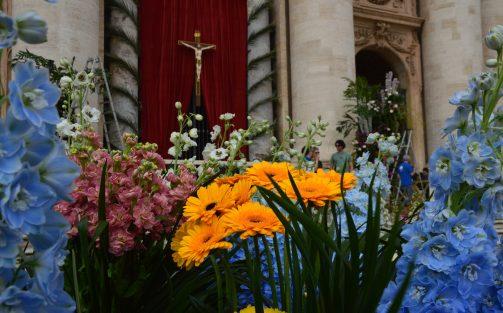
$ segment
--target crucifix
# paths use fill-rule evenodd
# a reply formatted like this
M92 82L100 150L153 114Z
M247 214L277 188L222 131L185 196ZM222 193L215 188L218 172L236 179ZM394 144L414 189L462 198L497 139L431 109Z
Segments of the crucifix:
M201 104L201 89L200 82L202 66L202 57L203 51L211 49L216 49L216 45L211 44L201 43L200 38L201 40L201 35L200 31L196 30L194 34L195 42L180 40L178 40L178 44L194 50L195 54L196 63L195 70L195 87L196 105L198 108Z

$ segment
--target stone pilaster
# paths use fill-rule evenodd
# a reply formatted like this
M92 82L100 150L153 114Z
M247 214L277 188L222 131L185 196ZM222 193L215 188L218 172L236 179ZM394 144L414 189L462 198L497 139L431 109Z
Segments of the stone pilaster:
M483 69L483 55L481 43L482 28L481 23L481 0L424 0L420 2L421 16L425 18L422 36L423 70L424 84L425 116L428 154L432 153L434 149L443 143L441 132L445 121L453 112L455 108L447 102L449 98L455 91L465 88L470 75L479 72Z
M271 74L272 68L272 61L262 62L252 69L248 69L248 100L248 113L254 120L266 120L273 123L273 102L262 103L266 99L271 99L273 96L272 82L269 80L259 83L265 77ZM248 62L256 58L271 52L271 41L270 32L257 37L252 44L248 46ZM261 159L270 154L270 149L271 145L270 138L270 133L254 139L249 151L249 156L250 160ZM248 29L248 35L256 33L268 26L270 23L270 10L263 10L254 20L249 22ZM248 10L248 15L262 3L262 0L247 0ZM249 87L253 87L252 91Z
M276 86L278 99L278 104L276 108L275 115L277 119L276 122L277 127L276 130L277 135L281 137L288 126L286 118L291 115L290 109L289 80L289 69L288 34L287 1L274 1L274 22L276 26L275 38L276 40L276 72L277 82Z
M14 0L12 3L12 11L14 16L18 15L28 10L33 10L40 14L47 22L49 27L48 36L48 42L38 45L29 45L20 41L13 49L13 54L17 53L18 51L28 49L32 52L57 61L62 57L76 57L76 64L80 67L85 64L88 58L99 56L103 46L103 20L103 0L67 1L61 1L56 4L50 4L44 1L22 0Z
M110 141L113 147L122 148L122 136L125 132L139 134L139 102L137 101L139 91L138 80L129 71L113 62L110 62L110 85L125 91L131 95L129 96L112 88L112 96L118 122L117 124L113 118L107 122ZM119 59L127 63L138 72L138 52L130 45L112 35L110 43L110 54ZM134 21L126 14L123 11L113 7L111 11L110 26L111 28L122 31L132 37L138 43L138 28ZM124 3L137 15L137 6L133 0L125 0Z
M292 90L292 109L293 119L302 120L305 124L319 115L330 124L320 150L322 159L327 160L335 149L334 142L341 135L336 132L336 124L342 117L345 110L343 96L343 91L348 84L342 77L355 79L355 58L353 12L353 0L290 0L290 30Z
M503 2L500 0L481 0L481 5L482 27L482 34L484 37L491 28L496 25L503 25ZM489 49L482 42L484 51L484 58L496 58L496 52Z

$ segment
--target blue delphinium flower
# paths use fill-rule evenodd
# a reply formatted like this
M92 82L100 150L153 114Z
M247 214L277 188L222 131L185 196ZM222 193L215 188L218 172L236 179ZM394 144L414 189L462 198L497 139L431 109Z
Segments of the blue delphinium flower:
M445 134L449 134L455 130L461 128L465 125L467 125L469 115L471 111L471 107L460 106L459 105L454 112L452 117L447 118L444 126L443 133Z
M0 120L0 172L4 174L14 174L19 171L22 167L22 163L21 158L24 153L24 149L22 145L22 142L10 134L3 120ZM0 184L2 183L2 179L0 179Z
M446 192L457 189L457 188L462 181L462 175L463 171L462 164L452 152L446 148L439 148L431 155L429 164L430 168L430 185L440 191L439 193Z
M19 38L27 43L32 44L38 44L43 43L47 41L47 30L48 32L47 24L36 12L32 11L28 11L16 17L16 25L18 32Z
M50 186L52 189L60 198L71 201L70 193L72 189L72 185L75 178L79 176L80 172L80 167L74 162L67 157L64 151L63 143L59 142L55 144L53 149L37 167L40 174L41 181Z
M25 170L19 174L16 178L4 191L5 195L0 204L1 212L3 217L10 227L30 232L33 226L45 224L45 211L55 204L57 200L56 195L49 186L41 182L38 172L33 170Z
M480 160L484 158L492 156L494 153L491 147L487 145L485 136L479 133L476 133L469 136L459 136L457 139L456 147L461 154L461 161L464 163L475 160Z
M493 268L497 263L497 259L492 259L493 255L486 253L481 252L477 253L460 255L456 263L456 275L453 275L453 278L458 280L458 290L462 297L466 299L473 297L479 298L486 293L488 287L493 285Z
M480 244L483 240L487 240L487 235L484 230L476 225L477 220L474 216L476 213L465 210L461 210L458 214L448 219L446 223L443 225L447 240L455 246L457 250L462 251L465 249L469 249Z
M443 272L447 273L452 270L452 266L456 263L456 259L459 254L458 250L450 243L444 235L437 235L424 243L418 253L417 259L418 263L422 264L435 271Z
M13 19L2 11L0 11L0 48L2 49L12 47L16 43L17 37L17 32L15 27L15 23Z
M33 62L18 63L14 69L14 73L15 79L9 83L9 93L10 109L14 117L19 120L28 122L38 128L42 128L45 123L56 125L59 121L59 116L55 105L59 99L60 93L59 89L49 81L49 74L47 69L37 69Z
M0 221L0 268L15 268L17 256L19 252L19 246L22 241L21 235L19 232L12 229L5 224Z
M484 209L490 212L489 214L498 218L503 218L503 185L499 184L487 189L484 193L481 200L481 204Z
M464 165L463 176L464 180L469 184L477 188L482 188L488 185L492 185L500 178L501 174L501 166L500 162L495 158L491 157L487 157L482 159L476 160L471 160Z

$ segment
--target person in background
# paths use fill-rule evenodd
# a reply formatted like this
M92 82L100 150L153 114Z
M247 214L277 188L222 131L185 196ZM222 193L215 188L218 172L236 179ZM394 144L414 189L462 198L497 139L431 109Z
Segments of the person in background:
M309 151L306 151L306 147L302 147L302 152L304 153L305 159L306 161L310 161L313 165L307 170L311 170L315 171L318 169L323 167L322 163L319 159L319 155L320 153L318 148L316 147L311 147Z
M337 140L335 144L335 146L337 150L331 157L330 162L332 169L333 169L337 172L341 172L343 171L348 172L352 171L352 167L351 156L349 153L344 151L344 150L346 146L345 142L342 140Z
M413 187L413 182L412 175L414 171L414 167L409 163L409 156L404 154L402 163L398 166L398 172L400 179L400 188L402 193L404 197L404 203L403 201L404 206L408 206L410 203L412 198L413 190L412 185Z

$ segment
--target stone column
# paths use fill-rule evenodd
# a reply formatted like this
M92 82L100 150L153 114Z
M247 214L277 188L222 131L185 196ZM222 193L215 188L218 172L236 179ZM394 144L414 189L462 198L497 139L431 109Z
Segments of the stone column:
M12 11L14 16L18 15L28 10L33 10L40 14L48 24L48 42L38 45L29 45L20 41L13 50L14 56L18 51L28 49L34 53L53 60L57 61L62 57L76 57L76 64L80 67L85 64L88 58L99 56L103 46L103 24L102 20L103 16L103 0L67 1L60 1L56 4L50 4L44 1L22 0L12 0Z
M455 108L447 102L449 98L455 91L466 88L469 76L483 70L483 55L481 43L481 0L422 0L421 5L421 14L425 19L422 36L423 69L425 106L425 116L428 154L432 153L436 147L440 146L443 142L441 131L447 118L452 115Z
M262 62L252 69L248 69L248 100L248 113L254 120L266 120L273 123L273 105L272 101L264 103L263 101L272 97L273 93L272 85L271 81L262 81L264 77L270 76L272 69L272 61ZM253 44L248 46L248 62L271 52L271 41L270 32L260 36L254 40ZM255 139L249 150L249 156L250 160L261 159L270 154L271 141L270 140L270 134L266 134ZM253 21L249 21L248 28L248 36L260 31L270 24L270 10L263 10ZM248 14L256 10L261 4L261 0L247 0Z
M355 75L355 58L353 12L353 0L290 0L290 13L292 96L292 108L293 118L304 122L303 124L321 115L324 120L330 123L320 151L322 160L328 160L334 149L334 141L341 136L336 131L337 122L342 118L344 111L343 91L348 84L342 77L354 79Z
M499 0L481 0L482 29L482 34L484 37L491 28L496 25L503 25L503 3ZM484 51L484 59L492 58L496 58L496 52L489 49L482 43Z

